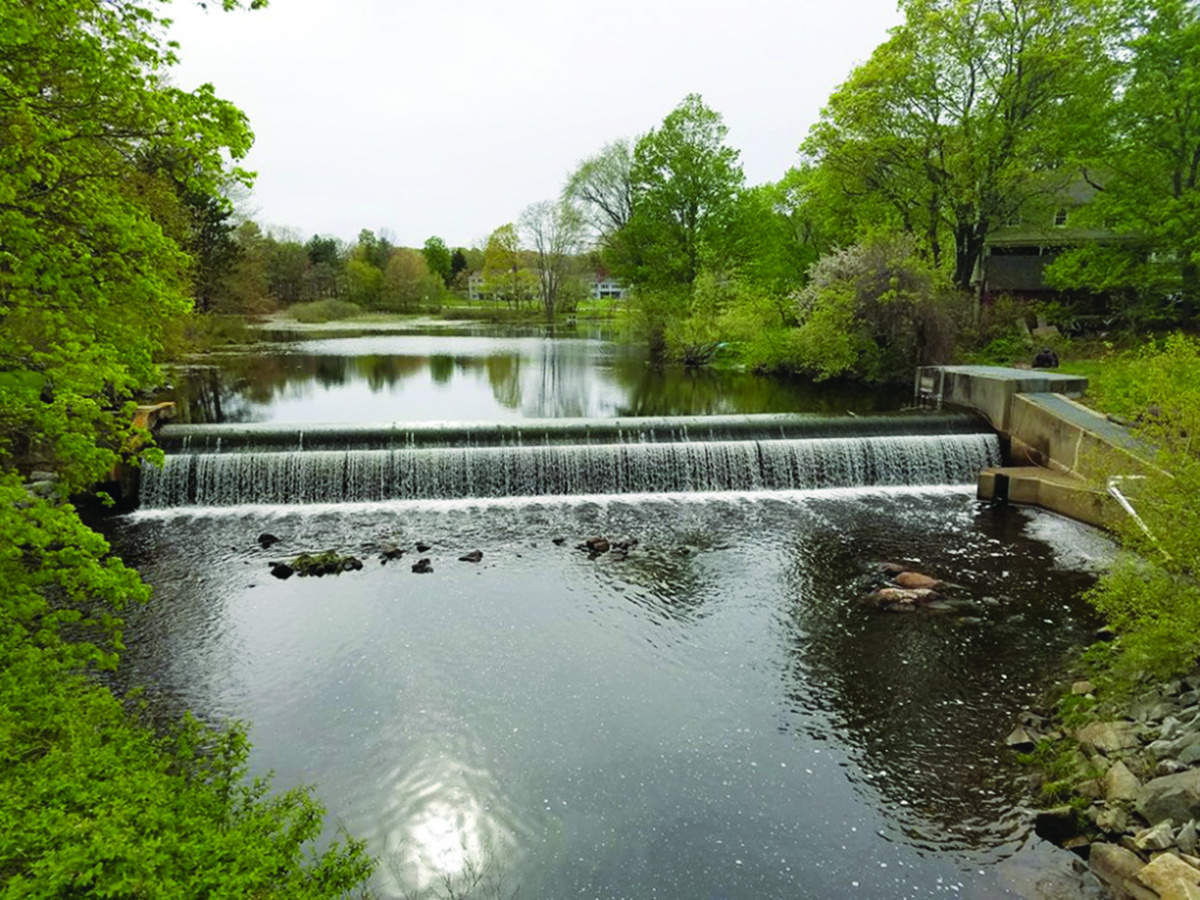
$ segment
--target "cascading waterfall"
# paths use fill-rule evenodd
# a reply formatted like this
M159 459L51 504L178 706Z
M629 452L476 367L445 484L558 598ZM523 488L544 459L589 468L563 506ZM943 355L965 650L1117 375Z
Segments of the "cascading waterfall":
M948 485L971 483L981 469L999 463L999 444L995 434L979 432L979 422L960 416L817 420L812 417L748 416L718 420L653 422L555 423L468 429L475 440L467 442L457 427L433 426L415 431L381 427L348 432L314 429L260 431L266 449L255 449L254 428L189 427L167 432L165 444L178 447L162 469L148 467L143 473L140 497L143 508L383 501L387 500L809 489L869 486ZM381 449L362 445L373 441L385 444ZM853 436L794 436L839 433Z

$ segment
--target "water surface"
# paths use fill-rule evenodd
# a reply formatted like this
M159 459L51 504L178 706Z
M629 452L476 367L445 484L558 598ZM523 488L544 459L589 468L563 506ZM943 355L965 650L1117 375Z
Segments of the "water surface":
M801 379L758 375L749 372L650 366L640 349L595 337L558 337L527 333L509 334L482 327L447 334L445 328L405 334L371 334L315 338L302 332L293 339L259 346L252 352L217 357L215 365L178 371L174 377L181 422L289 422L294 423L459 420L514 421L522 418L643 416L789 412L864 413L896 410L910 399L911 391L840 385L814 385Z
M1000 739L1014 716L1096 624L1074 595L1108 547L1090 531L1044 514L982 507L963 489L896 489L494 502L436 502L238 510L158 511L120 520L114 538L158 590L158 599L132 622L123 678L148 685L166 708L191 708L213 722L235 717L253 722L254 769L275 771L282 784L311 783L332 814L385 860L375 887L384 896L404 896L485 865L529 897L860 897L1011 896L1020 880L1066 880L1069 858L1048 859L1013 806L1021 797ZM879 560L901 560L957 583L973 608L953 615L887 615L859 602ZM362 556L365 570L334 577L277 581L267 574L267 560L329 547ZM591 534L630 535L641 541L627 559L589 557L572 546ZM416 553L383 566L374 557L386 541L410 548L418 540L432 543L433 574L412 574ZM284 539L268 552L254 542L262 530ZM473 548L484 552L479 565L456 561Z

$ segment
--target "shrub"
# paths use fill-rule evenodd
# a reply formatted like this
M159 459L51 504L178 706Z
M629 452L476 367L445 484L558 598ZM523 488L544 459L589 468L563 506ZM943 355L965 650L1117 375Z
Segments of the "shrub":
M287 315L301 323L316 324L356 317L363 314L363 309L355 303L338 299L322 299L324 300L294 304L287 309Z
M1090 599L1120 634L1121 653L1115 662L1119 674L1129 675L1141 670L1163 675L1194 667L1200 648L1200 586L1194 569L1200 556L1200 510L1194 500L1200 493L1200 444L1193 439L1200 427L1200 341L1178 334L1136 352L1114 356L1097 373L1088 395L1103 409L1134 421L1136 432L1154 449L1158 470L1151 470L1144 480L1122 485L1145 527L1128 517L1119 524L1122 543L1128 552L1090 591Z
M879 380L909 380L914 366L944 363L953 355L960 326L972 308L970 299L949 289L941 276L918 255L914 239L901 235L886 235L866 240L846 249L824 256L813 266L809 285L794 298L799 329L794 341L799 364L820 379L843 375Z

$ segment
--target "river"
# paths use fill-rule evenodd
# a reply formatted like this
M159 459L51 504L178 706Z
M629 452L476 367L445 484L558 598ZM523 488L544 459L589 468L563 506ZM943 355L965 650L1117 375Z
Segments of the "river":
M476 882L471 896L725 898L1092 897L1069 855L1039 841L1016 808L1026 799L1002 735L1098 625L1078 596L1112 548L1105 538L1082 526L1036 511L981 505L969 483L656 493L444 498L166 506L110 520L110 537L156 589L155 601L130 617L122 679L144 687L165 715L190 709L209 722L249 721L255 773L275 772L276 785L312 784L336 826L365 838L381 862L373 887L383 897L432 896ZM297 333L175 378L186 419L199 423L518 421L535 418L804 412L859 416L897 409L904 395L819 387L743 373L660 371L602 335L570 336L462 328L390 333ZM945 614L887 615L861 602L882 561L898 561L952 582L964 607ZM326 548L357 555L365 568L325 578L272 578L267 563ZM575 546L595 534L638 541L628 553L587 554ZM378 560L390 544L408 551L400 560ZM281 540L267 550L255 541L265 531ZM419 556L431 560L432 573L411 572ZM479 563L457 559L478 549Z

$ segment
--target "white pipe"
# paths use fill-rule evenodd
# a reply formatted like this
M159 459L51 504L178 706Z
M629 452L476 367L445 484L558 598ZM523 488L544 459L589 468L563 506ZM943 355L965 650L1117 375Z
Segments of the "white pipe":
M1145 476L1111 476L1107 482L1107 491L1121 506L1168 561L1173 558L1163 547L1135 510L1132 505L1118 487L1119 483L1128 480L1144 480Z

